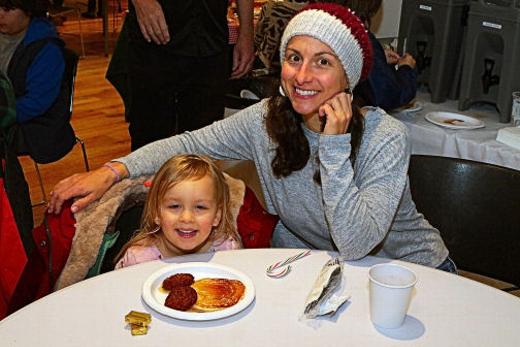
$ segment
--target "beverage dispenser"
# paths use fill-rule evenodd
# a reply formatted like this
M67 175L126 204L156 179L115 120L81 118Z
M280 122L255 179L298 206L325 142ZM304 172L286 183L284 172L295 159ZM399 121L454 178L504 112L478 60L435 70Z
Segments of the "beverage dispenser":
M471 0L468 17L467 38L464 49L465 53L459 97L459 110L467 110L474 102L485 102L495 104L500 114L499 121L505 123L510 121L512 103L511 96L513 91L520 90L520 0Z
M398 52L410 52L416 60L418 75L418 84L427 86L431 94L431 102L438 103L445 101L454 87L459 82L456 78L459 60L468 5L469 0L403 0L402 4L398 43Z

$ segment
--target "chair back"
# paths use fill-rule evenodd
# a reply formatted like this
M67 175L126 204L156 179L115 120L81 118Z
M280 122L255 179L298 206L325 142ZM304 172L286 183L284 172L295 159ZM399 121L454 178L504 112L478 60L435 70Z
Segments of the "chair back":
M75 87L75 82L77 73L77 69L79 58L78 54L72 50L64 47L64 59L65 63L64 78L63 83L65 83L67 92L68 100L67 104L69 112L69 121L72 114L73 106L73 99Z
M450 252L450 256L457 264L460 269L495 278L519 286L520 282L520 201L520 171L474 161L444 157L412 155L409 170L410 185L413 199L419 212L423 213L428 221L439 230Z

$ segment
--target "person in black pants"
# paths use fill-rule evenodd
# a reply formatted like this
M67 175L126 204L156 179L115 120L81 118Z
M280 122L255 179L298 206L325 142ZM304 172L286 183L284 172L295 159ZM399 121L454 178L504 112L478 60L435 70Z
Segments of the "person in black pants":
M87 12L82 13L82 17L87 18L97 18L102 17L102 0L88 0L87 8ZM96 7L97 4L97 9Z
M225 82L229 76L226 68L227 64L228 31L227 20L227 0L185 0L181 1L159 0L133 0L129 5L129 12L126 19L126 83L129 99L125 100L125 111L129 125L132 151L156 140L166 138L175 134L198 129L222 118L224 113L224 96ZM234 48L233 67L230 78L239 78L249 71L254 57L253 50L252 0L238 0L241 26L237 43Z

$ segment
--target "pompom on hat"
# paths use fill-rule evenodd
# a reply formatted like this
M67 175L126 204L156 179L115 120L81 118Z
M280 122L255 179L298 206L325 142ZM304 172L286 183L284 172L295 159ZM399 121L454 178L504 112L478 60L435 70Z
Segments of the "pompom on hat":
M348 76L350 89L353 89L359 81L364 79L368 76L372 63L372 52L371 43L366 29L360 19L348 7L330 3L316 3L306 6L290 20L283 34L280 45L280 58L282 65L284 61L287 45L291 38L295 36L309 36L319 40L329 46L334 52L341 62L345 72Z

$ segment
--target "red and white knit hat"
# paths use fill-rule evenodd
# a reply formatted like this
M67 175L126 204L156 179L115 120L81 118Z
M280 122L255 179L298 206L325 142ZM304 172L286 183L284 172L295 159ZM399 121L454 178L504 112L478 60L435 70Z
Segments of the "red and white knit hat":
M340 60L350 83L349 85L352 90L359 81L364 79L368 76L372 63L372 49L367 31L359 18L348 7L330 3L315 3L304 7L299 13L294 16L288 24L283 34L280 45L280 57L282 65L285 59L285 53L288 43L292 37L304 35L315 38L328 45Z

